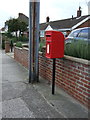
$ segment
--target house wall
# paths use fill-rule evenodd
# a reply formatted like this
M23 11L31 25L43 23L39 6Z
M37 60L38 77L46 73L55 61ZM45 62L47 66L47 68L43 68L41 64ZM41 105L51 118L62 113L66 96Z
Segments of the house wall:
M89 75L90 69L90 64L87 63L90 62L90 61L85 60L72 57L66 56L62 59L56 59L56 75L55 77L56 85L63 89L69 94L86 106L89 107L90 107L90 79ZM52 80L52 59L48 59L43 55L45 54L39 53L39 75L47 80L51 82ZM15 60L22 64L24 67L28 68L28 49L22 48L24 49L16 48L15 46L14 55Z

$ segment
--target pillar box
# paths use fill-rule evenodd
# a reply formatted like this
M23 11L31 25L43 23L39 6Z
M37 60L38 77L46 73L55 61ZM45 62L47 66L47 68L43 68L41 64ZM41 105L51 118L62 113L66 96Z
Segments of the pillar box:
M46 57L49 58L60 58L64 57L64 36L62 32L56 31L46 31L45 35L46 39Z
M9 41L5 41L5 53L11 52L10 51L10 42Z

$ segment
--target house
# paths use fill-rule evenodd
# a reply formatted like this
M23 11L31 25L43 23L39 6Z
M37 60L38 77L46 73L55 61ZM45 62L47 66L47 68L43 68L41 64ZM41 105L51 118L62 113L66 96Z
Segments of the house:
M25 22L28 26L29 24L29 18L25 15L23 13L19 13L18 16L18 18L19 20Z
M22 21L23 22L24 22L29 26L29 18L25 15L23 13L19 13L18 16L18 20ZM23 35L27 37L29 36L29 30L24 31L26 32L23 32ZM29 27L27 28L29 29Z
M73 17L73 16L70 18L61 20L53 21L49 21L49 17L46 18L46 23L41 23L40 26L40 35L41 39L44 39L44 35L46 30L55 30L63 32L63 33L65 36L69 34L72 30L83 27L88 27L89 26L90 28L90 15L81 16L82 10L81 12L81 7L79 7L79 10L77 12L77 17Z
M2 34L7 32L8 31L8 27L6 25L4 28L3 26L0 30L0 34L1 32Z

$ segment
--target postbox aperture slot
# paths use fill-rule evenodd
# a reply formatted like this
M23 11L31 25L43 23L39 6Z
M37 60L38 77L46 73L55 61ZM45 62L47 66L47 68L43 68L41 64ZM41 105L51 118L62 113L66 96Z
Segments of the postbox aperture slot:
M51 35L46 35L46 37L51 37Z

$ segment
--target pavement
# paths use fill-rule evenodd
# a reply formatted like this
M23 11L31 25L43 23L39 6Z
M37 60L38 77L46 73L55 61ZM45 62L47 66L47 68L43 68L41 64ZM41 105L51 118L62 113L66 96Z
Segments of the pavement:
M40 82L32 84L31 85L28 81L28 70L21 65L13 59L13 53L11 54L5 54L5 52L0 49L0 96L1 94L0 103L0 117L3 118L30 118L59 118L59 120L62 118L64 118L68 120L70 118L84 118L83 120L87 119L88 117L88 109L86 108L73 98L67 94L64 90L61 89L56 87L55 94L56 95L52 95L51 92L51 84L49 84L47 80L45 80L40 77Z

